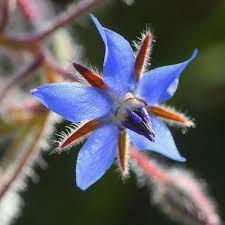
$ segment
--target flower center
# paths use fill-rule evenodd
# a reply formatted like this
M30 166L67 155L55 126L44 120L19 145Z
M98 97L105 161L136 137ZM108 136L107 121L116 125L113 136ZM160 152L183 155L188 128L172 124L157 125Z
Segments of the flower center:
M139 134L144 136L149 139L149 140L154 142L155 135L152 127L151 120L151 119L146 109L144 101L140 100L136 98L130 93L128 93L123 100L119 101L117 108L115 112L115 118L116 122L119 126L123 128L124 127L129 129Z

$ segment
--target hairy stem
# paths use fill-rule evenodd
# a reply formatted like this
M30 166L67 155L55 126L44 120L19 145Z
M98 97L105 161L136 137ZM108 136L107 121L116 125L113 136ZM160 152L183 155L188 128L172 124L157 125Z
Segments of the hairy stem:
M7 24L9 15L9 0L3 0L2 5L2 11L1 15L2 13L0 24L0 32L3 32Z
M15 85L22 80L26 78L30 75L37 69L41 66L44 60L44 58L42 54L39 54L32 62L29 66L19 73L1 90L0 95L0 101L2 100L5 95L6 97L6 95L11 88Z
M44 28L37 34L32 37L32 41L38 41L42 40L48 36L61 27L63 27L67 25L72 22L72 21L78 17L79 17L99 4L103 0L83 0L72 6L65 12L58 16L54 21Z
M132 146L130 149L130 155L133 160L138 164L138 166L144 170L145 174L155 179L160 182L169 182L170 179L169 178L162 168L157 165L157 164L152 161L142 153L136 149L136 148Z
M24 156L21 160L17 167L17 169L15 169L13 173L4 183L0 185L0 200L1 200L14 183L21 174L24 173L24 169L27 168L27 163L28 163L33 160L33 156L37 153L39 152L39 146L41 139L42 141L42 136L46 128L46 126L48 126L47 122L48 118L48 113L46 113L46 115L42 118L41 123L42 124L38 125L38 130L33 138L32 144L28 146L30 147L29 148ZM35 126L34 124L32 127Z
M104 1L102 0L82 0L68 8L69 9L65 12L64 12L58 16L44 27L40 29L41 30L37 33L31 34L22 34L18 37L12 36L8 38L12 40L10 41L16 41L22 45L22 44L27 43L34 43L32 44L39 42L43 40L49 36L57 30L62 27L64 27L69 24L75 19L81 16L88 11L92 9L102 2Z

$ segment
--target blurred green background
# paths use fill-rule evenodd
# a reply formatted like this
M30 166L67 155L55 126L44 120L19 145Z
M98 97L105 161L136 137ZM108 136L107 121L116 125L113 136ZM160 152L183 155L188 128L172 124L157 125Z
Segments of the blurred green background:
M225 115L225 1L213 0L193 0L185 1L175 0L167 1L163 0L153 1L137 0L131 7L120 1L112 1L104 7L93 12L105 26L121 34L129 41L136 40L142 30L148 25L153 31L156 40L152 54L152 68L163 65L176 63L188 58L196 47L200 50L198 56L194 61L185 71L182 76L178 92L169 103L179 109L194 117L197 125L196 129L191 129L184 135L178 130L172 128L175 139L183 155L189 160L184 164L172 162L155 154L153 155L171 166L175 165L192 169L200 177L207 181L210 191L218 204L219 212L222 217L225 213L225 181L224 177L225 165L224 161L225 157L225 123L223 115ZM57 155L46 155L45 157L50 167L44 171L37 169L40 179L38 185L29 180L28 190L22 194L25 204L22 214L14 225L73 225L77 224L102 225L170 225L174 224L155 207L150 204L148 188L137 188L135 176L131 176L125 183L121 181L120 176L115 166L96 184L86 191L79 190L74 184L74 167L78 150L76 149L67 154ZM100 68L103 58L103 46L95 28L91 23L88 14L77 22L74 22L70 29L73 35L85 48L85 56L95 65ZM72 1L58 0L57 4L59 9L66 6ZM57 128L62 129L62 125Z

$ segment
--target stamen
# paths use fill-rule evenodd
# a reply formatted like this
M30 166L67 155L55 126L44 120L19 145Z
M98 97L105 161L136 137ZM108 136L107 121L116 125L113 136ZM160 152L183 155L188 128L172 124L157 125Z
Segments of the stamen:
M143 117L145 121L150 121L150 117L147 111L143 106L139 111L139 112L141 115L141 117Z
M126 131L124 130L122 130L119 137L118 147L119 149L119 160L120 166L122 173L123 176L127 175L128 171L128 161L127 142Z
M147 111L150 112L154 113L155 115L162 118L173 122L180 125L187 127L193 127L194 125L194 124L189 118L182 114L173 110L170 108L162 106L152 106L148 108Z
M53 152L53 153L57 152L60 153L73 145L78 144L83 138L97 127L101 122L102 121L96 120L92 120L85 123L74 129L72 128L69 129L69 134L62 132L62 138L58 143L58 147Z
M155 134L153 129L152 126L149 115L148 116L146 115L147 111L142 108L137 108L132 110L128 109L127 112L127 116L125 120L123 122L122 120L122 125L127 128L139 134L144 136L154 143L155 139Z
M139 80L141 75L143 72L147 59L148 59L149 47L152 41L152 34L149 32L147 32L145 37L144 38L140 48L136 57L135 66L135 73L137 82Z
M143 122L140 116L139 116L134 112L130 109L127 109L127 111L129 115L136 123L140 123Z
M74 62L73 65L78 72L94 87L97 87L103 89L105 88L104 82L100 75L79 64Z

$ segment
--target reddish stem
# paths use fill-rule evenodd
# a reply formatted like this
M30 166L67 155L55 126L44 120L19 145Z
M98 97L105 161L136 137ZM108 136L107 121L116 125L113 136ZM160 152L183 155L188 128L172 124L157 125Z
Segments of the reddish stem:
M17 3L19 8L23 14L28 20L29 21L33 24L35 24L35 23L40 17L40 13L37 7L35 7L36 5L29 1L31 0L18 0Z
M48 117L48 113L45 118L43 126L40 129L37 133L35 138L33 139L34 141L32 142L30 147L25 156L24 156L19 164L12 175L8 179L4 184L0 186L0 201L10 189L16 181L18 178L24 171L28 163L32 161L33 156L39 152L39 145L43 134L47 126L48 126L47 121Z
M2 5L2 14L0 24L0 32L3 32L7 24L9 15L9 0L3 0Z
M33 61L29 66L22 71L17 74L1 91L0 94L0 101L5 97L9 90L16 84L22 80L28 77L33 72L41 66L44 61L44 56L41 54L39 54Z
M72 22L75 19L81 16L88 11L92 9L102 2L104 1L102 0L83 0L73 5L65 12L55 18L55 20L49 23L37 33L30 35L31 34L26 35L24 34L20 36L16 37L10 37L11 40L15 40L21 43L27 43L31 42L32 43L39 42L46 38L60 28L65 26Z
M139 167L142 168L146 175L147 175L155 179L159 182L169 182L170 180L169 178L162 168L161 168L147 157L142 153L135 148L136 147L131 147L130 150L130 155L132 159L136 161Z
M71 7L65 12L60 15L54 20L50 26L48 26L45 28L38 34L33 37L33 41L38 41L42 40L48 36L61 27L65 26L78 17L79 17L94 7L100 2L103 0L83 0Z

